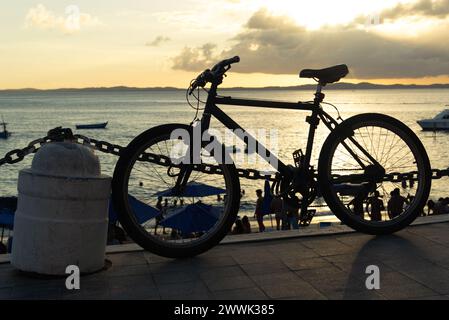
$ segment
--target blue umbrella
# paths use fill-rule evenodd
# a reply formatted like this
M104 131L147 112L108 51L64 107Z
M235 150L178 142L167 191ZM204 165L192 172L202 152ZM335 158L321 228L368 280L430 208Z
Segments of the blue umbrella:
M271 214L271 206L272 198L270 185L269 180L265 180L264 189L264 197L262 205L262 214L264 215Z
M0 229L1 227L0 244L3 240L4 234L4 230L6 229L13 230L14 224L14 215L15 211L11 209L7 208L3 208L1 209L0 210ZM8 241L8 245L12 240L11 236ZM8 248L7 252L9 253L11 252Z
M13 230L14 222L14 215L17 208L17 197L0 197L0 227L8 229Z
M148 205L138 200L134 197L128 194L129 203L137 220L139 224L141 224L159 215L159 210ZM109 208L109 222L114 223L118 221L118 217L113 207L112 201L110 199Z
M1 209L0 212L0 227L8 229L13 230L14 222L14 213L12 210L8 209Z
M186 184L186 185L182 193L178 194L173 188L158 192L154 195L159 196L163 196L168 197L172 196L193 197L202 197L222 194L226 193L226 190L201 183L195 182L190 182Z
M184 234L189 234L195 232L205 232L211 229L215 225L218 220L220 212L218 208L198 202L179 209L161 221L160 225L179 230Z

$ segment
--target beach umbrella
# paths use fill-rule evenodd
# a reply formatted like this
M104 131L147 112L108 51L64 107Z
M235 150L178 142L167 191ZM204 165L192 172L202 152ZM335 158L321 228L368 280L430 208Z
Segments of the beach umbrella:
M2 209L0 212L0 227L8 229L13 230L14 222L14 212L8 209Z
M218 208L198 202L197 203L186 206L175 211L160 222L160 225L181 231L185 235L196 232L206 232L212 228L215 225L219 218L220 212Z
M271 189L270 184L268 179L265 180L264 189L264 196L262 204L262 214L265 215L270 215L271 226L273 227L273 223L271 213L271 204L273 197L271 193Z
M4 234L5 229L13 230L14 222L14 211L4 208L0 210L0 225L1 231L0 242L3 242Z
M223 194L227 191L224 189L196 182L190 182L186 184L186 185L182 193L178 193L172 188L162 191L156 193L155 196L163 196L168 197L172 196L185 197L202 197Z
M262 206L262 211L263 215L271 214L271 204L273 197L271 194L271 190L269 180L265 180L264 189L264 196Z
M17 197L0 197L0 227L8 229L13 230L14 222L14 215L17 208Z
M134 197L128 194L128 201L139 224L142 224L147 221L154 218L160 214L159 210L148 205L138 200ZM113 207L112 201L110 199L109 208L109 222L113 224L118 221L118 216Z

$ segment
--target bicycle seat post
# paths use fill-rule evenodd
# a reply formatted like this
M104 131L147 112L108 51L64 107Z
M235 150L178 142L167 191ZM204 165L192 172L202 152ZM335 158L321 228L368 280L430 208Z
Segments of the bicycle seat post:
M320 82L318 82L315 95L314 104L317 106L319 106L322 101L323 103L324 97L325 99L325 95L326 94L322 93L322 88L323 88L325 84L323 84Z

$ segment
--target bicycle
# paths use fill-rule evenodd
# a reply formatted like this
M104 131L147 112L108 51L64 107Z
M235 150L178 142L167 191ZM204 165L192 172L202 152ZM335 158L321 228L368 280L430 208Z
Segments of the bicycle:
M323 110L322 106L325 96L322 91L325 86L338 81L350 72L345 64L317 70L307 69L300 71L300 77L315 79L317 84L314 100L309 102L285 102L261 100L241 99L218 95L217 91L231 65L240 61L239 56L219 62L211 70L207 69L191 82L186 95L188 100L192 95L201 101L195 93L202 89L208 92L202 117L189 124L166 124L149 129L135 138L121 154L114 172L112 191L113 203L119 214L119 221L134 241L145 249L162 256L179 258L193 256L204 252L220 242L230 230L239 210L240 192L239 175L248 178L259 178L254 171L237 169L234 163L227 163L201 143L200 150L194 150L189 143L195 144L194 131L200 123L201 134L208 132L212 116L230 129L243 131L245 137L239 136L247 145L259 143L216 105L226 105L299 110L312 112L305 120L309 125L309 134L305 153L299 152L294 153L295 165L286 165L262 146L256 151L262 158L277 159L277 172L274 178L270 178L272 193L281 196L286 205L292 205L295 199L299 199L300 217L307 220L309 206L320 192L333 214L345 224L358 231L376 235L393 233L409 225L421 212L429 195L431 184L431 168L427 154L420 140L405 124L389 116L373 113L356 115L346 120L336 119ZM310 165L315 132L320 121L331 131L324 143L319 156L317 169ZM374 216L373 198L379 198L388 203L376 219L369 217ZM151 215L150 208L157 202L159 207L163 206L164 217ZM190 133L190 141L171 135L176 129ZM146 205L149 216L142 218L138 205ZM199 159L197 163L184 162L187 156ZM177 200L191 202L186 206L178 207ZM159 224L164 225L168 232L156 231ZM208 192L200 196L195 192L202 188ZM221 145L225 154L228 147ZM372 204L370 214L367 203ZM190 215L183 218L187 211Z

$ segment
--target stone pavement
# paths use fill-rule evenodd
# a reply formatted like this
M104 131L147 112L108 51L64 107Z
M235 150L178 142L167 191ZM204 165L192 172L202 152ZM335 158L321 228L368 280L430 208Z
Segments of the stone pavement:
M200 256L184 260L165 259L142 251L108 254L107 258L112 262L112 267L105 271L81 277L81 290L69 291L64 287L65 279L30 278L14 270L9 263L0 264L0 299L211 299L449 299L449 223L442 223L410 227L394 235L378 237L355 233L296 238L263 242L220 245ZM380 269L380 290L367 290L365 286L366 277L365 270L368 265L377 265Z

